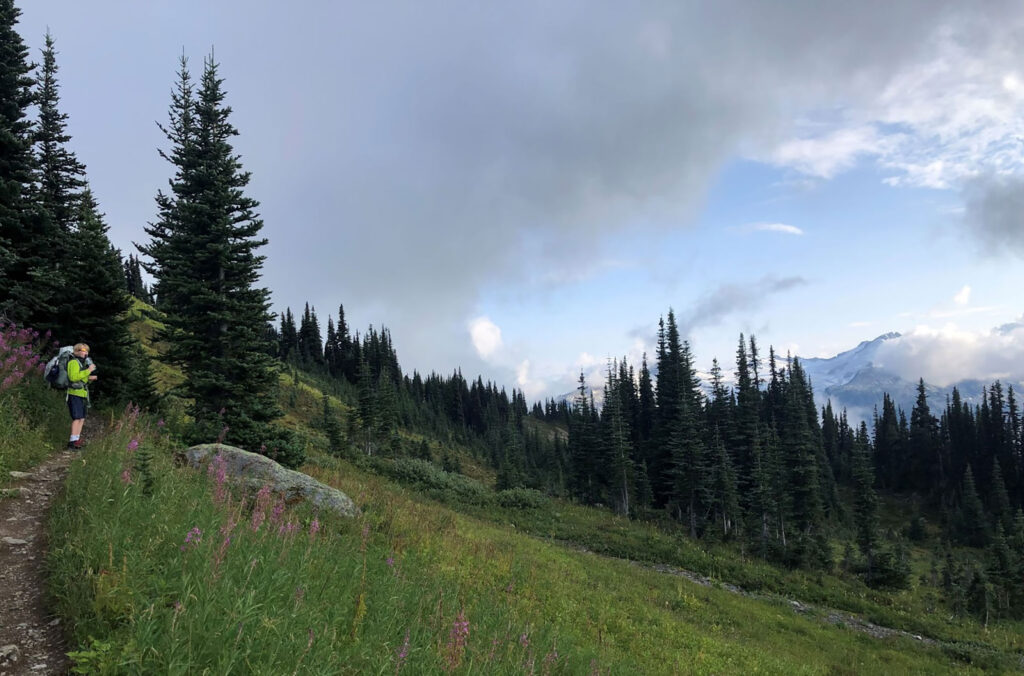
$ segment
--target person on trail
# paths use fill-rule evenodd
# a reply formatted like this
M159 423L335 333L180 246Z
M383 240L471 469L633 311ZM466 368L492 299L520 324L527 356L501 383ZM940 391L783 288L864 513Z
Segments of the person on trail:
M74 450L82 448L81 435L89 402L88 384L98 378L93 373L96 369L96 365L92 363L88 356L90 349L88 345L83 343L79 343L74 346L73 353L73 358L67 362L67 372L69 384L66 398L71 420L71 431L68 448Z

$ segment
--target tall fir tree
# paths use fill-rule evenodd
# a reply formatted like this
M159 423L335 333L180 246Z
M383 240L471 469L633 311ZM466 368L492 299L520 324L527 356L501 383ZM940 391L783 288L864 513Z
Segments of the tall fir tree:
M161 154L176 167L170 194L158 193L159 220L146 229L152 241L139 249L152 259L149 268L157 280L157 291L166 319L167 360L181 368L186 378L183 389L195 422L190 437L207 441L218 435L218 428L228 427L226 440L251 450L262 450L293 466L302 461L302 452L283 431L274 429L270 423L282 413L276 404L277 371L268 357L265 326L271 319L268 290L257 286L264 258L256 252L267 240L258 237L263 225L256 212L259 203L244 194L250 179L230 141L238 132L230 122L231 108L224 103L223 81L211 56L206 59L198 92L194 87L183 56L170 109L170 123L163 128L172 149Z
M33 66L28 59L28 51L15 27L21 13L12 0L0 0L0 132L0 317L41 331L58 329L59 312L56 302L68 279L53 266L52 254L61 250L64 239L60 230L40 203L35 159L33 155L34 126L28 116L29 108L35 100Z
M75 280L62 294L59 307L62 315L73 319L64 342L84 342L89 344L99 367L97 371L98 380L90 389L99 399L128 400L150 408L157 403L150 367L150 361L130 331L126 313L131 305L123 284L121 257L107 237L107 226L91 191L87 188L80 194L75 229L72 235L67 270Z

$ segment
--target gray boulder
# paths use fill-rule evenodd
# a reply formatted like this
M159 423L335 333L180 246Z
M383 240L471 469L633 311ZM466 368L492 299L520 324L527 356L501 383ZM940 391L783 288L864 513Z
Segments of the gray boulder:
M360 513L358 508L346 494L339 490L323 484L305 474L285 468L268 457L223 444L200 444L188 449L185 454L185 460L192 468L205 470L218 454L223 459L226 476L254 491L268 484L274 493L282 495L286 503L290 504L305 501L324 511L331 511L345 517L354 517Z

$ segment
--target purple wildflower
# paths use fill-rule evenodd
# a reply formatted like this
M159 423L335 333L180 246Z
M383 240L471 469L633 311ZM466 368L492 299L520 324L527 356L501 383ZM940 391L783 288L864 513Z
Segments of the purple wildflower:
M139 438L134 438L127 444L127 451L131 452L135 451L139 445Z
M396 651L396 675L404 665L409 652L410 644L410 630L407 629L402 646Z
M450 633L446 658L446 670L453 673L460 665L463 658L470 633L470 624L465 615L464 609L460 609L459 613L453 623Z
M180 547L181 551L185 551L191 545L192 548L197 547L201 541L202 537L202 531L197 527L193 527L186 535L184 544Z

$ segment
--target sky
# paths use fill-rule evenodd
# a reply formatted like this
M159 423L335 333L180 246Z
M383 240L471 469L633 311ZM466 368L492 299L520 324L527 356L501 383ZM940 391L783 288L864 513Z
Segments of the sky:
M889 366L940 385L966 377L1024 380L1024 3L994 1L737 2L351 2L303 0L287 6L264 0L101 0L21 0L20 32L37 62L47 28L56 40L62 103L76 150L121 252L134 253L173 169L157 152L169 146L157 125L165 121L180 57L186 56L195 76L210 55L220 64L243 167L253 174L247 193L260 202L267 244L262 283L271 290L276 311L314 306L323 329L342 303L352 331L388 327L404 371L477 374L536 400L572 391L582 369L598 385L609 359L653 357L658 320L672 308L702 370L716 357L731 372L740 332L784 354L825 358L892 330L904 335L887 348Z

